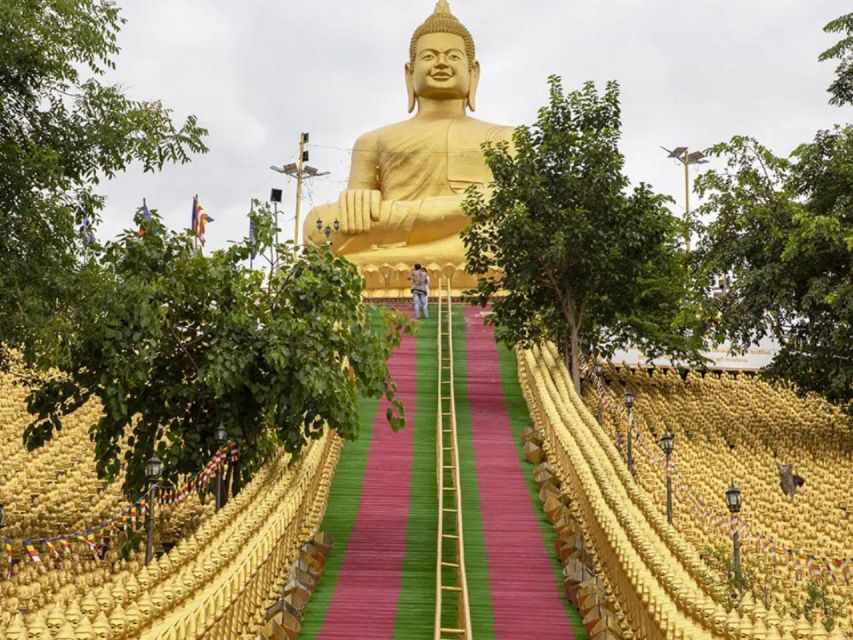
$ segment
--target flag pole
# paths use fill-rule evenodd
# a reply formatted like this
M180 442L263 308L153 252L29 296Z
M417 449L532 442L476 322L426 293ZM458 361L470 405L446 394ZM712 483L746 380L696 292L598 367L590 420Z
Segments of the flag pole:
M249 240L251 245L250 256L250 270L253 270L254 246L254 234L253 227L254 229L253 221L251 215L253 212L254 199L252 197L250 200L250 229Z
M194 248L198 250L198 225L200 221L198 219L198 196L199 195L195 194L194 199L194 207L193 216L194 224L193 232L194 238Z

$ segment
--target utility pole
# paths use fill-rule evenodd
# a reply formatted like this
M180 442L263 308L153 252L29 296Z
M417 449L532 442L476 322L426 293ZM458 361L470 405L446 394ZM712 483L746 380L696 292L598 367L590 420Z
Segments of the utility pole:
M690 230L689 226L690 218L690 213L689 196L690 192L689 169L689 165L694 164L704 164L708 162L704 153L700 151L689 153L687 147L677 147L671 150L661 146L662 149L668 153L668 157L678 160L684 165L685 195L685 211L684 218L686 223L685 234L685 245L688 252L691 250Z
M294 256L297 255L299 240L301 203L302 183L304 164L308 159L308 154L305 149L305 145L308 141L309 135L306 131L300 134L298 163L296 196L295 215L294 244Z
M302 185L304 178L310 178L319 176L328 175L329 172L321 172L317 169L306 164L309 160L309 151L305 148L309 141L309 132L300 133L298 162L280 166L270 166L272 170L294 177L297 179L296 198L294 241L294 257L298 254L301 213Z

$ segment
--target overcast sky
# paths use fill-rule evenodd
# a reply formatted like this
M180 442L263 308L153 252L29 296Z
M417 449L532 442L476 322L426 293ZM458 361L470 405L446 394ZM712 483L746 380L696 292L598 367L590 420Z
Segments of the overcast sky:
M193 112L209 130L209 154L195 157L189 165L168 167L159 174L143 174L137 166L103 186L108 199L100 236L109 239L125 227L144 196L173 228L187 227L194 193L215 219L208 229L208 247L218 248L247 234L246 214L251 196L268 198L271 186L285 188L284 236L292 237L295 184L270 170L269 165L296 161L299 131L311 132L310 164L331 174L309 182L303 216L311 204L335 200L348 175L349 150L360 133L407 118L403 70L412 31L434 8L434 0L314 0L307 2L276 0L120 0L126 22L119 39L122 50L110 79L122 84L133 99L161 99L181 119ZM645 181L676 199L676 210L683 211L683 175L677 162L667 159L658 145L703 148L737 134L751 134L783 155L824 127L853 119L851 110L828 107L826 89L833 76L833 63L817 63L818 54L838 39L821 31L825 23L850 9L849 0L650 0L451 0L451 8L473 33L482 70L476 117L499 124L530 123L547 99L546 77L556 72L572 90L585 81L619 80L622 88L623 142L627 173L633 182Z

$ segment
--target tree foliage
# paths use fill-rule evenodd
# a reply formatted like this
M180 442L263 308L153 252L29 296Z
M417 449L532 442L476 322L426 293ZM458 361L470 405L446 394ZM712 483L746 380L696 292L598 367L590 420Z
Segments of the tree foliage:
M202 139L206 132L192 115L181 125L174 124L171 112L158 101L130 101L118 87L102 83L103 72L114 67L117 34L123 21L115 4L106 0L29 0L0 0L0 230L0 361L5 349L26 347L24 354L33 359L44 345L45 335L51 333L54 314L67 302L66 277L74 271L83 242L77 228L81 225L95 226L104 201L95 189L100 179L111 177L137 160L146 171L157 171L167 163L189 161L189 153L206 151Z
M609 82L600 96L592 82L565 94L559 77L550 77L550 103L540 110L535 125L516 128L512 144L485 145L486 160L494 176L493 190L488 194L471 190L464 205L472 224L463 232L469 271L481 277L474 298L480 305L492 304L498 336L512 344L548 339L558 341L569 355L576 385L579 385L579 361L582 350L606 356L631 343L651 358L664 353L681 358L697 358L701 342L690 326L696 321L686 308L691 289L685 254L680 245L681 223L668 211L668 199L643 183L631 189L623 171L624 159L618 148L621 127L618 83Z
M833 20L824 27L824 31L828 33L840 33L845 34L841 40L831 47L820 54L819 60L822 61L835 59L839 61L835 71L836 77L827 90L831 96L829 103L838 106L846 104L853 105L853 13L848 13Z
M706 200L700 212L714 218L703 231L698 253L701 269L711 278L725 277L732 282L726 295L706 300L711 314L719 318L715 331L717 339L730 339L735 349L743 350L769 335L781 345L766 373L773 377L793 380L802 390L820 392L835 402L848 403L853 399L853 157L853 126L818 132L813 141L797 148L790 158L780 158L752 138L740 136L711 148L708 153L725 159L725 168L706 172L697 179L696 189Z
M325 248L306 248L295 258L290 244L278 247L278 267L266 282L263 273L242 266L252 252L266 250L273 242L273 221L267 206L253 212L257 244L242 243L206 256L193 246L191 234L167 231L154 210L151 221L136 217L143 234L129 230L115 242L93 246L74 278L73 301L55 316L53 368L29 396L29 408L37 416L24 435L29 448L38 447L62 427L62 417L94 396L103 404L103 414L91 430L99 474L112 480L124 468L126 493L133 497L144 485L144 463L154 452L164 461L167 479L199 470L215 450L214 428L221 423L240 447L242 476L250 475L277 445L295 454L328 423L346 440L358 437L357 396L386 396L393 402L387 414L394 428L402 427L402 408L389 378L387 359L398 342L402 321L397 315L375 313L362 302L362 279L352 265Z

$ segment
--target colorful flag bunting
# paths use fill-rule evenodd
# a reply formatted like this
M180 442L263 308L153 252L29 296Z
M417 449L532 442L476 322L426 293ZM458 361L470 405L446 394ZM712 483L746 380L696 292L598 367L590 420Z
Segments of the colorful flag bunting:
M41 563L41 558L38 552L30 540L25 540L24 545L27 552L32 561L36 563Z

